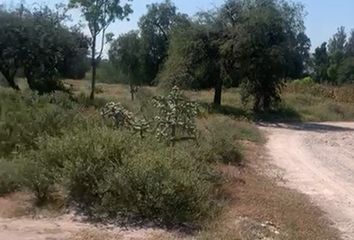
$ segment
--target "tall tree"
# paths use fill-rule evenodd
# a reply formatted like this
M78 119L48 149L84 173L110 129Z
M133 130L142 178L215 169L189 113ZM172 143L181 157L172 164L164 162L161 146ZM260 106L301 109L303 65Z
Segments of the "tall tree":
M232 78L240 78L241 82L243 100L254 99L254 111L260 111L269 109L272 103L277 103L280 99L280 91L283 79L289 77L301 74L304 67L304 60L308 54L309 44L308 39L304 33L305 29L303 19L303 5L292 4L285 1L269 0L238 0L240 10L238 15L236 24L229 24L227 30L222 39L220 48L223 64L222 70ZM238 72L238 74L229 74L233 72Z
M207 31L204 26L197 23L192 23L190 27L178 29L172 34L167 59L162 70L157 77L160 85L166 88L171 88L176 85L182 88L197 89L214 87L216 79L219 78L218 53L218 47L217 42L218 36L213 32Z
M345 29L342 25L337 31L329 41L328 48L330 63L330 65L328 69L328 76L332 83L336 83L338 76L338 69L345 56L345 48L347 36Z
M22 26L20 17L14 13L10 13L1 10L0 13L0 71L3 75L8 83L10 87L19 90L19 88L15 81L15 76L19 67L21 63L21 53L20 55L21 47L21 36Z
M80 27L72 27L69 32L64 30L60 38L62 40L60 41L62 52L61 50L63 56L61 60L58 64L58 69L60 76L64 78L77 79L83 79L86 73L90 68L89 62L87 58L89 51L89 42L90 42L89 38L82 33Z
M167 51L171 32L174 27L181 25L188 24L187 16L178 12L176 7L170 0L166 0L161 3L155 3L147 6L148 12L143 16L141 18L139 22L139 26L143 43L144 55L144 68L145 73L149 79L150 83L154 80L163 62L167 55Z
M272 5L267 7L257 8L253 8L246 23L241 25L236 33L238 40L235 50L235 54L238 60L239 67L243 75L242 88L242 99L245 101L252 97L254 98L254 111L263 111L268 109L272 103L280 100L280 95L279 93L282 81L285 76L287 68L286 63L286 49L288 37L284 28L283 20L276 9Z
M329 39L328 50L329 54L332 55L336 54L337 52L344 53L346 41L347 39L347 35L345 31L345 27L342 26L337 29L337 34L336 32L330 40Z
M122 4L122 0L70 0L69 6L72 8L79 8L88 24L91 36L91 62L92 74L91 91L90 98L94 100L95 91L96 75L96 71L97 65L100 60L101 59L105 43L106 31L109 26L117 19L122 20L126 18L132 12L131 5L128 3L133 0L126 0L126 4ZM96 52L97 40L101 34L101 48L99 52Z
M346 57L354 57L354 29L352 29L349 37L347 42L345 46L345 53Z
M338 72L337 83L340 84L348 83L353 84L354 82L354 57L348 57L343 60L338 69Z
M7 79L9 85L15 89L19 89L15 82L15 76L18 69L22 68L30 88L41 93L62 90L63 86L59 80L59 72L61 64L65 58L70 58L70 54L79 49L78 43L77 39L71 39L71 36L77 36L79 33L74 32L67 28L63 23L67 16L61 9L52 10L47 7L38 8L31 11L25 9L22 4L20 9L8 12L0 11L0 70ZM86 59L86 53L87 47L82 46L84 50L81 57Z
M313 55L313 61L312 59L314 77L315 81L320 82L324 82L328 80L328 76L327 72L329 65L329 58L327 50L327 43L325 42L323 43L322 43L320 47L315 48L315 52Z
M139 84L141 75L141 40L137 31L132 31L118 37L117 39L112 42L109 52L109 59L117 69L121 70L127 77L129 83L131 95L131 99L134 100L134 95L137 90L137 85Z
M287 77L294 79L300 78L308 71L310 63L310 54L311 42L307 35L303 32L301 32L294 38L295 42L291 44L295 47L290 51L288 56L291 63L290 67L289 65L289 70L287 74Z

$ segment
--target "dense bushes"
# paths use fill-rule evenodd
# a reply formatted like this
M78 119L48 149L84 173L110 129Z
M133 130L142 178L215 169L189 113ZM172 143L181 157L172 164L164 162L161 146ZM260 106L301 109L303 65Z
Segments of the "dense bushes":
M178 144L173 148L163 141L159 142L154 134L147 134L145 138L141 138L124 129L115 129L105 125L105 121L85 119L79 112L85 109L80 100L75 102L71 96L59 93L39 96L32 93L22 93L0 89L2 120L0 154L7 158L0 160L0 195L23 189L33 192L39 204L53 201L55 196L61 195L67 204L76 206L89 216L99 219L144 219L165 224L198 223L212 214L215 206L214 192L217 177L207 161L202 161L191 151L187 151Z
M199 136L198 141L195 146L190 148L193 155L201 161L206 161L214 163L217 162L229 164L235 164L237 165L242 163L242 150L240 141L246 141L259 142L263 141L262 136L256 128L249 123L245 122L237 122L228 117L218 116L206 118L198 121Z
M201 160L212 162L234 163L239 164L242 157L240 149L235 142L237 138L236 137L234 129L232 125L232 121L228 121L228 119L220 118L215 118L209 121L202 126L202 131L197 150L196 155Z
M0 111L1 115L0 128L0 156L5 156L22 149L27 149L35 146L35 139L40 135L48 134L52 136L59 135L63 129L71 126L74 122L78 121L79 116L74 108L74 103L70 100L70 96L62 93L58 93L50 95L40 96L34 93L29 92L22 95L12 90L0 89Z
M0 196L4 195L5 194L11 193L19 189L21 185L21 177L19 173L20 172L19 167L17 164L11 161L8 161L2 158L0 158Z
M24 8L22 4L20 9L14 10L8 10L0 9L0 71L6 79L10 87L19 90L19 86L16 84L15 77L17 73L21 70L26 78L29 88L40 93L47 93L65 89L59 78L60 75L64 77L83 77L87 69L87 61L86 57L88 48L89 40L77 29L67 27L62 23L68 18L64 12L58 10L54 11L46 7L36 8L32 11Z
M88 106L81 96L76 99L69 95L58 93L40 96L30 93L23 93L1 89L1 99L2 123L5 127L0 129L1 145L0 152L1 156L6 156L6 160L0 158L0 194L5 194L20 190L28 190L34 194L38 204L51 203L59 198L63 206L75 206L82 212L95 219L110 220L147 220L160 224L171 225L188 223L197 224L212 215L217 208L217 187L221 179L211 166L221 162L235 164L240 164L241 152L239 140L257 141L256 131L246 124L238 125L230 118L220 117L197 120L197 130L194 124L195 113L191 115L188 124L192 124L196 138L176 142L173 146L164 140L156 137L156 131L148 131L142 138L123 128L113 128L112 124L99 118L99 111ZM150 98L151 94L144 93L142 101L147 104L146 98ZM160 111L153 111L149 119L153 119ZM186 104L194 109L188 100Z
M210 211L213 186L211 171L206 165L177 150L173 151L169 148L153 139L137 139L129 133L114 131L106 127L95 127L91 129L67 132L62 138L55 137L41 138L38 150L22 155L20 159L16 160L18 164L29 166L23 169L24 185L36 193L39 200L49 199L52 192L57 190L56 186L64 186L68 194L68 200L76 203L79 208L91 216L96 218L137 217L170 224L199 221L207 216Z

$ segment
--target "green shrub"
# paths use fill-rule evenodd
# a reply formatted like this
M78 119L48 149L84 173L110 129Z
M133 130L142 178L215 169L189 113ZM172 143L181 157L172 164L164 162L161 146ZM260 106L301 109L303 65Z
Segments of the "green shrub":
M154 119L156 124L156 137L174 146L176 142L188 140L196 138L196 130L195 119L199 111L198 109L198 105L194 102L189 101L182 93L177 86L174 86L167 96L154 97L153 104L157 110L157 114Z
M306 78L294 80L293 83L293 84L298 85L306 86L310 86L315 84L315 81L310 77L304 77Z
M90 126L94 129L91 132L84 128L75 128L67 132L61 137L42 137L37 140L38 149L29 151L19 156L16 160L21 167L21 172L24 177L23 186L28 188L35 193L38 201L41 202L50 198L51 193L55 191L55 185L62 185L65 178L69 173L64 172L72 168L65 168L73 164L79 164L87 160L98 165L93 168L97 168L99 163L97 159L101 160L108 164L109 157L113 157L105 149L117 152L117 150L113 147L120 143L114 139L109 134L106 139L104 132L101 134L101 129ZM101 136L98 140L96 145L96 140L97 136Z
M0 196L17 191L19 189L21 185L21 181L22 177L19 173L19 167L15 162L4 160L6 159L0 159Z
M33 93L28 92L24 93L17 93L12 90L0 89L0 156L6 156L18 151L35 147L35 139L41 135L47 134L51 136L60 135L63 129L71 127L79 121L80 117L71 100L69 95L59 94L47 95L39 96Z
M203 164L194 160L188 155L181 152L176 152L172 155L171 150L160 146L158 150L148 147L143 151L136 154L130 158L124 159L122 167L116 172L111 173L113 183L108 193L103 196L103 209L113 214L117 214L116 209L124 209L126 214L139 216L143 218L167 224L186 223L197 222L204 219L213 213L213 206L211 200L213 188L212 178L207 167ZM144 142L143 145L148 146L148 142Z
M198 143L195 148L195 151L192 147L192 150L198 159L210 162L214 162L233 163L239 164L242 160L242 156L239 144L236 142L242 138L239 133L239 130L235 124L232 120L226 117L215 117L201 123L200 125L201 134L198 139Z
M204 219L211 212L213 185L213 176L210 169L202 163L195 160L189 155L177 149L173 150L160 143L153 137L141 139L123 131L117 131L104 127L93 127L86 130L74 130L66 133L61 137L49 137L38 140L39 149L22 156L22 164L32 165L29 169L24 169L25 185L36 193L37 197L48 198L58 185L64 186L68 194L69 199L89 215L96 218L136 217L167 224L194 222Z
M21 176L22 176L21 187L29 190L33 192L36 198L36 203L39 205L47 203L51 201L53 195L57 189L56 181L59 175L60 170L57 165L52 165L50 160L43 159L42 150L38 154L36 151L32 151L24 156L19 157L15 160L18 166Z

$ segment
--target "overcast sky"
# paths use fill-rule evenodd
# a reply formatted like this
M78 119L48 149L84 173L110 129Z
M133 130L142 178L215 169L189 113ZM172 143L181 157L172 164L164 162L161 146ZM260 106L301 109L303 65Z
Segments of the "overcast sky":
M323 41L327 41L336 31L339 26L345 26L348 33L354 26L354 0L299 0L303 3L308 14L305 20L307 30L306 31L312 42L312 48L319 46ZM110 29L116 36L120 34L136 28L138 20L146 11L146 5L155 2L160 2L163 0L134 0L132 6L134 13L130 17L131 21L118 22L113 25ZM225 0L173 0L180 11L192 15L198 11L211 9L221 5ZM0 4L5 4L8 6L15 6L22 2L23 2L28 6L32 6L34 3L45 4L53 7L56 3L67 3L67 0L46 0L0 0ZM79 14L74 12L73 15L74 22L77 22L79 18Z

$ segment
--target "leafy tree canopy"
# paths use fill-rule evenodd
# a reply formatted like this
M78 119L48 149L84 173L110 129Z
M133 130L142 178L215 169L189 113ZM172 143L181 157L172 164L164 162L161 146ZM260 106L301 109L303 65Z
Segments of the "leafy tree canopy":
M152 4L147 6L148 12L140 18L139 25L143 46L144 72L151 83L155 78L166 56L172 29L179 26L184 26L189 25L188 16L178 12L176 6L169 0L163 1L165 2Z
M22 6L18 10L10 11L1 10L0 15L0 70L11 87L18 89L15 79L16 74L20 68L23 70L28 82L29 87L42 93L62 89L64 88L59 81L59 76L69 76L74 69L63 67L74 60L78 63L84 62L86 58L87 48L87 39L77 30L72 30L66 27L63 22L67 17L65 11L60 11L60 9L52 10L47 7L35 9L31 11ZM84 75L86 68L80 69L78 75Z

